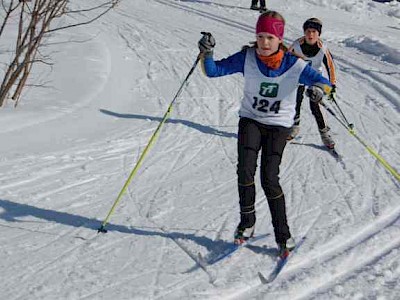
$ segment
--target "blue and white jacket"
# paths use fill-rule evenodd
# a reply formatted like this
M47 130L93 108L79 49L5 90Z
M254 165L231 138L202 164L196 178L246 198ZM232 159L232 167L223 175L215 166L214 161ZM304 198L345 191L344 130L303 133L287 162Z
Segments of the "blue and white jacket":
M240 117L245 117L253 119L263 124L276 126L291 127L295 113L296 101L296 95L298 84L310 86L317 84L324 87L325 93L329 92L331 86L330 81L312 68L303 60L295 56L288 52L284 55L281 65L278 69L272 69L268 67L258 58L254 47L243 50L219 61L214 61L213 56L205 56L203 62L203 67L205 72L208 77L218 77L238 73L242 73L245 79L244 94L239 113Z

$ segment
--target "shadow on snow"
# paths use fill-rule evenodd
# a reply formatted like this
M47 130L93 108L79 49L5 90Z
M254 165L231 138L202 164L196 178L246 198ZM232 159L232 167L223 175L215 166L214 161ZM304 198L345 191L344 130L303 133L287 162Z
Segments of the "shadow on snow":
M30 205L17 203L7 200L0 199L0 209L4 210L0 214L0 218L10 223L23 223L28 221L18 220L20 218L29 216L47 221L78 228L81 227L97 231L103 221L95 219L64 212L40 208ZM199 245L205 247L208 251L207 256L212 257L217 256L222 252L232 247L233 243L222 240L213 240L205 236L196 236L198 235L179 232L170 232L166 229L160 227L156 227L148 229L144 227L140 228L131 227L109 223L106 227L109 233L113 231L117 232L137 235L142 236L155 236L172 239L180 247L185 250L186 246L183 246L179 240L190 240ZM253 246L248 248L257 253L261 253L267 255L274 255L274 251L265 247ZM41 233L41 231L30 228L15 227L14 228ZM191 272L199 267L198 266L191 268ZM6 226L3 224L4 227L13 227L11 226Z
M209 126L205 126L200 124L185 120L177 119L167 119L165 123L174 124L182 124L189 127L193 128L203 133L215 135L230 138L237 138L237 134L223 131L214 128ZM162 121L162 117L156 117L143 115L133 114L124 114L118 113L103 109L100 109L101 112L105 114L120 118L127 118L143 120L148 120L160 122Z

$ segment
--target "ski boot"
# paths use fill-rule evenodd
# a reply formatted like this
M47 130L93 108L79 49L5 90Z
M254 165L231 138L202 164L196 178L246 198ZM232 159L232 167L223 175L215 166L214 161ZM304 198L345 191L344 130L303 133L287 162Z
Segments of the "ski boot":
M252 0L250 9L253 10L258 10L260 9L257 4L258 2L258 0Z
M290 237L286 242L282 243L278 243L278 256L282 258L285 258L290 255L289 254L295 247L296 246L294 238Z
M243 244L244 243L248 240L253 237L255 228L254 224L252 227L248 228L243 228L239 226L236 229L234 235L234 244L239 245Z
M299 133L300 129L300 125L293 125L293 126L289 135L287 138L288 142L290 140L293 140Z
M327 125L325 128L319 130L321 138L322 141L325 146L329 149L334 149L335 143L332 138L330 134L329 133L330 129Z

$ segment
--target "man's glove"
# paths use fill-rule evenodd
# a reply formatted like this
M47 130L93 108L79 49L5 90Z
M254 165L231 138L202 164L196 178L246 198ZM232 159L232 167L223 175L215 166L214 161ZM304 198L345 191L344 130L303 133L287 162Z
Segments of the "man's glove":
M307 89L306 94L310 99L313 102L317 103L321 101L324 95L324 91L323 91L322 87L321 87L317 85L313 85Z
M201 54L208 55L212 56L213 54L213 49L216 43L214 38L211 33L205 32L201 32L202 36L203 35L201 39L199 40L198 45Z
M336 101L336 87L337 86L333 85L328 97L328 99L332 101Z

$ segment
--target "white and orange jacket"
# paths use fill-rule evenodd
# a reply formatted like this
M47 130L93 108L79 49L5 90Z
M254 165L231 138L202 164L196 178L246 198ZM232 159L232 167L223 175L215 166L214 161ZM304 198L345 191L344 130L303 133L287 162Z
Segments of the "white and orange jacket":
M322 40L319 39L316 46L320 49L314 56L311 56L310 53L304 53L301 46L305 43L305 39L306 38L302 37L298 39L290 46L289 51L294 52L298 56L302 58L306 61L310 62L311 67L320 73L328 77L330 82L332 86L336 86L336 74L334 62L331 54L327 47L323 44Z

